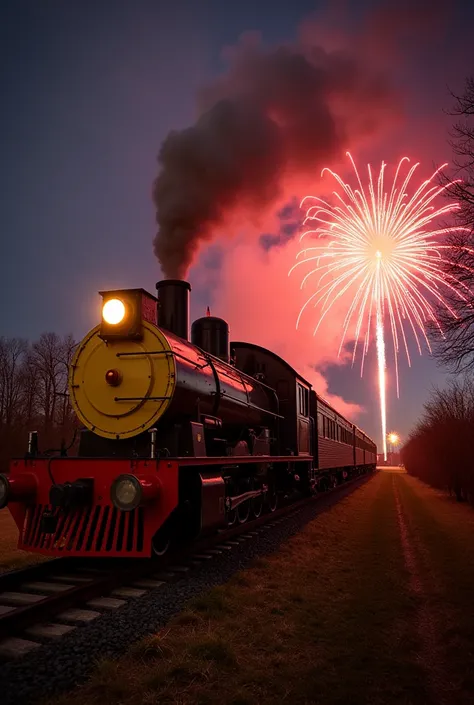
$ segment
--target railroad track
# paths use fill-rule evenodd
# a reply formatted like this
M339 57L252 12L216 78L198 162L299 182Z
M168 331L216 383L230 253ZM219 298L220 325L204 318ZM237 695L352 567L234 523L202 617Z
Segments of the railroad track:
M344 490L361 484L373 475L368 474L339 485L327 492L286 505L274 512L222 531L211 537L197 541L187 548L169 553L158 561L147 559L110 559L106 561L95 559L62 558L0 575L0 660L20 658L41 645L58 639L79 627L90 623L104 612L118 609L132 599L136 599L168 582L184 577L189 571L215 556L231 550L240 543L254 539L261 533L315 501L331 507L336 496Z

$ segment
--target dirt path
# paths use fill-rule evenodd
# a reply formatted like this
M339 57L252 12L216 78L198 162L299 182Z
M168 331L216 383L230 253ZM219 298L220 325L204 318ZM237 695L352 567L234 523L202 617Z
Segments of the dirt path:
M429 549L414 532L414 527L409 525L407 517L401 502L399 489L400 475L392 474L392 482L397 514L397 518L405 564L409 575L408 588L415 599L416 611L415 623L419 646L419 661L426 675L427 683L432 702L437 705L448 705L453 702L455 689L450 681L446 664L446 657L441 635L439 611L435 609L431 596L432 591L436 589L439 579L429 568Z
M466 598L474 589L474 572L465 569L474 548L474 512L471 508L457 504L441 493L431 489L405 474L395 473L391 476L401 543L408 576L408 588L413 597L414 617L418 642L418 660L425 674L430 700L434 705L467 705L474 702L470 664L474 647L470 601L466 603Z

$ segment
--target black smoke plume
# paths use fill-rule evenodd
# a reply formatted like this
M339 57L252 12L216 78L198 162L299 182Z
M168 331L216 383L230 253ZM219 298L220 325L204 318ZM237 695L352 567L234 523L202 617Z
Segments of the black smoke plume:
M293 178L310 175L316 180L322 167L329 166L362 136L371 133L395 111L395 97L385 77L363 62L360 52L328 51L319 46L285 47L266 51L255 43L245 41L234 51L228 74L202 92L199 98L200 117L194 125L184 130L171 132L163 142L158 158L160 170L153 189L158 231L154 241L154 250L166 277L184 277L202 243L210 240L229 217L237 213L256 214L277 203Z

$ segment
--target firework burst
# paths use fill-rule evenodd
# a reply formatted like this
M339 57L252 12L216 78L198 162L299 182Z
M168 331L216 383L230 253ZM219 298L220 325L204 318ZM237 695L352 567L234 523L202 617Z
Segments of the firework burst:
M330 169L323 169L332 175L342 189L342 193L335 191L333 204L317 197L304 197L300 208L309 198L315 202L307 209L304 224L312 223L313 227L303 232L300 241L307 237L324 240L322 244L306 247L298 253L296 263L290 271L305 263L312 263L311 270L302 278L301 289L313 275L319 275L313 292L301 309L296 326L310 302L320 309L315 335L324 319L338 300L347 295L349 300L338 355L342 349L352 320L356 323L352 360L354 364L358 347L362 346L361 375L374 328L377 354L379 394L384 456L386 460L386 329L390 330L393 342L397 396L399 392L398 357L401 346L405 351L409 366L411 362L405 327L411 329L420 355L423 341L431 352L426 323L432 322L442 335L442 331L433 306L434 301L442 305L455 317L455 313L443 296L443 291L450 290L466 302L469 291L465 285L446 271L444 265L448 263L450 246L439 242L440 236L463 229L458 227L436 227L435 222L459 209L458 203L448 203L438 208L433 204L447 186L433 185L433 179L446 164L438 169L409 196L407 190L418 164L412 165L405 177L401 177L402 166L410 160L405 156L399 163L390 190L385 191L384 176L386 164L382 162L378 177L374 178L369 164L367 187L363 185L352 156L348 152L359 185L354 189Z

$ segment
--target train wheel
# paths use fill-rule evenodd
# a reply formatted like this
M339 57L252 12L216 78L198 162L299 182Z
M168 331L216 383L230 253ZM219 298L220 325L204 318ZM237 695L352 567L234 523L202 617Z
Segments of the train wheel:
M256 518L260 517L261 514L263 509L263 494L253 498L252 501L251 507L253 516Z
M152 551L154 556L159 557L164 556L168 552L170 545L170 538L167 529L161 529L157 531L152 540Z
M236 510L239 523L242 524L246 522L249 518L251 505L249 500L239 504Z
M231 527L235 525L237 520L237 511L238 510L234 509L227 512L227 524L230 528Z
M276 487L270 486L267 493L267 500L269 511L272 512L276 511L278 504L278 495L275 488Z

